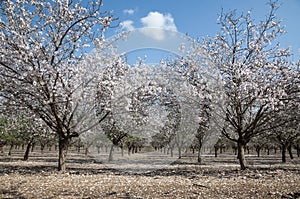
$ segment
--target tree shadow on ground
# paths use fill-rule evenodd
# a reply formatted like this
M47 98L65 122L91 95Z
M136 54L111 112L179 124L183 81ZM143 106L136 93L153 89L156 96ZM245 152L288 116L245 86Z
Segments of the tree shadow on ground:
M16 188L13 188L9 190L5 189L0 189L0 195L4 196L13 196L13 198L22 199L26 199L25 197L21 196L23 194L18 193L18 192ZM11 197L7 197L9 198Z
M38 165L28 165L30 166L24 165L25 166L19 165L0 165L0 177L1 175L17 173L23 175L47 175L55 173L59 173L58 169L57 171L57 166L52 165L54 166L48 165L50 166ZM114 173L119 174L115 169L107 168L96 169L90 168L70 167L68 167L67 172L71 174L78 175L83 174L90 175L97 174Z
M174 162L169 167L152 170L150 170L143 172L139 172L124 170L116 169L109 166L105 165L100 161L96 160L92 158L71 158L67 160L67 173L74 175L79 175L110 174L128 176L146 176L150 177L165 176L181 176L189 178L196 178L199 176L213 176L222 178L248 174L252 173L255 178L255 176L253 173L263 173L275 171L284 171L299 172L299 166L292 167L287 166L289 165L275 166L266 167L256 166L249 166L247 170L242 171L237 167L223 167L221 166L217 167L209 166L213 164L213 162L209 162L209 164L205 164L181 162ZM55 173L58 173L56 164L51 164L58 161L57 159L46 157L48 158L39 158L39 157L29 160L34 163L37 162L42 165L36 165L24 164L23 166L21 159L12 158L6 157L8 158L1 158L0 162L6 162L4 164L0 164L0 175L18 173L22 175L47 175ZM8 162L14 162L14 164L6 164ZM50 165L46 163L50 163Z

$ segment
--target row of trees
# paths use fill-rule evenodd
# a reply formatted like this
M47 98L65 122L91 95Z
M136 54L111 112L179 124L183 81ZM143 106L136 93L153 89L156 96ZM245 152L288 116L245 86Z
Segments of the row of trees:
M282 135L285 133L289 134L293 137L299 137L299 76L300 78L299 64L292 63L289 59L290 56L289 49L282 49L275 39L284 33L281 23L276 17L276 11L278 8L275 2L270 2L270 11L264 20L257 24L251 19L251 13L238 17L234 11L226 14L221 13L218 21L221 26L221 32L213 38L204 40L206 48L222 75L224 82L224 90L226 97L226 104L222 113L226 117L226 122L222 130L222 134L230 140L237 143L238 147L238 156L242 170L246 168L246 162L244 152L247 144L254 138L262 135L267 136L275 134Z
M114 19L109 12L101 12L102 1L83 2L79 1L20 1L6 0L0 2L0 41L1 47L0 52L1 80L1 99L3 106L13 108L19 111L29 112L36 117L42 120L56 135L59 142L59 154L58 169L62 171L66 170L65 162L68 145L71 139L88 130L106 117L108 113L94 104L99 102L95 96L98 88L97 83L101 77L97 76L97 70L82 66L81 62L85 57L85 53L97 40Z
M224 136L221 136L214 145L213 149L209 146L200 146L204 144L198 139L201 134L197 134L192 138L193 142L185 145L181 145L176 142L185 142L185 139L181 140L177 137L171 142L167 141L163 136L163 134L158 134L154 135L152 141L149 143L139 137L135 137L126 135L116 143L113 145L111 135L101 134L97 132L91 132L72 140L69 146L80 152L82 148L86 156L91 155L91 156L95 155L95 149L97 149L97 154L109 153L108 160L113 160L113 152L111 147L118 147L121 151L121 155L124 156L124 150L127 150L128 155L140 152L144 148L148 151L150 146L156 150L164 153L168 153L172 158L174 155L174 150L177 152L176 157L194 156L197 151L198 155L198 162L201 162L201 154L214 154L217 158L219 153L233 154L237 155L237 147L236 143L231 141ZM35 128L28 129L24 129L25 121L19 119L18 124L12 123L11 127L14 129L4 130L8 128L7 121L3 117L0 125L2 132L0 136L0 146L8 145L8 155L12 155L12 150L16 149L24 151L24 155L23 160L28 160L30 151L32 152L37 146L43 155L44 150L57 151L58 143L53 132L47 132L42 129L38 132ZM247 154L256 154L259 158L262 152L267 155L277 154L281 151L282 162L286 163L286 152L288 152L290 158L294 159L294 150L299 158L300 154L300 137L293 137L293 135L287 134L282 135L279 137L275 134L267 137L260 136L256 137L249 142L245 150ZM6 153L3 149L2 147L1 153ZM16 129L17 125L20 129Z
M13 115L1 115L0 130L1 128L0 140L0 144L3 148L4 145L10 146L9 149L8 155L11 155L12 148L18 146L22 146L22 148L26 148L23 160L28 160L30 149L36 144L40 145L42 151L46 146L54 145L55 141L55 134L37 118L33 116L29 117L25 117L25 114L16 113Z
M204 39L203 42L189 41L188 45L181 48L186 56L163 62L155 68L139 61L133 66L129 66L126 62L104 38L104 32L116 19L108 12L101 12L102 2L91 0L89 4L79 1L22 1L6 0L0 2L0 65L1 109L3 113L3 122L10 123L8 118L19 118L17 113L23 113L20 118L26 118L25 125L32 124L35 132L48 131L55 134L59 144L58 170L66 171L66 156L68 147L72 139L82 135L100 131L115 145L119 145L123 138L139 137L141 139L163 138L168 145L173 139L178 148L197 139L201 146L206 143L215 144L220 134L238 145L238 158L242 169L246 169L245 150L248 143L259 136L291 137L295 139L299 137L299 66L290 61L289 49L280 49L279 44L271 43L284 32L280 21L276 17L277 4L270 1L270 11L265 20L255 24L250 13L238 16L235 12L221 13L219 20L221 32L213 38ZM12 130L8 126L1 133ZM92 48L96 49L92 53L88 53ZM115 39L123 38L123 34ZM30 122L31 119L39 122Z

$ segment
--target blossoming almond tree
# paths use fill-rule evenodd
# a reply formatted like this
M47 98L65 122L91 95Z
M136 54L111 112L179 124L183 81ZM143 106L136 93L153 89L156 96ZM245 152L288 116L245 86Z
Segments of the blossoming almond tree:
M300 108L300 73L299 66L291 65L294 69L292 74L295 74L294 78L288 81L284 88L286 93L289 95L281 100L281 105L283 108L277 110L271 119L270 125L274 125L278 124L283 123L283 125L277 128L273 129L267 134L269 139L273 140L281 146L282 158L282 162L285 163L286 161L286 149L289 153L292 160L293 159L292 150L293 143L300 137L300 116L299 112Z
M226 14L222 13L219 18L219 22L222 31L213 38L208 39L204 39L205 46L214 63L218 68L225 83L224 90L226 97L224 102L223 115L227 122L223 129L222 133L229 139L237 143L238 147L238 157L241 169L246 169L246 163L244 151L246 145L252 138L258 134L266 132L280 124L273 126L268 125L269 120L276 108L281 108L281 99L288 95L283 88L289 80L293 80L296 77L287 63L287 59L289 55L288 49L281 49L278 44L273 43L277 37L284 33L280 20L277 20L275 13L278 7L275 2L269 2L270 10L265 20L255 24L251 17L251 13L243 14L239 16L234 12L230 12Z
M0 57L1 95L14 103L16 108L20 107L28 109L44 121L57 135L59 143L59 153L58 170L66 171L66 157L68 145L71 139L95 126L105 118L108 112L100 108L96 102L96 86L98 81L99 67L91 68L88 63L82 64L86 51L91 49L90 45L98 38L102 37L105 29L109 28L114 19L108 12L101 13L101 1L92 0L88 2L77 0L73 1L63 0L20 1L16 0L5 0L0 2Z

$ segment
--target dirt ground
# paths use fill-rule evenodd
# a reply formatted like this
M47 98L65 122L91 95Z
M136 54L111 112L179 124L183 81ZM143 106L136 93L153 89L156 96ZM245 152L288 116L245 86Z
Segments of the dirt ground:
M270 156L263 156L259 158L252 156L247 158L250 164L249 169L240 172L236 159L228 155L222 155L217 158L211 157L205 157L201 165L197 164L190 158L174 162L168 166L158 169L141 172L129 172L125 170L115 169L112 165L106 164L91 157L87 158L82 154L69 154L68 163L68 172L64 173L60 173L56 171L57 159L55 153L42 154L37 152L31 154L29 161L22 161L21 153L16 153L11 156L4 155L0 155L0 198L95 198L210 198L300 198L300 160L297 156L293 161L289 160L287 164L280 164L280 157Z

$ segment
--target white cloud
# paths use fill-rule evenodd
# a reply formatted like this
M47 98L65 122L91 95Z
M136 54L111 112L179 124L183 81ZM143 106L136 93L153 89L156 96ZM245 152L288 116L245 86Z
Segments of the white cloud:
M140 19L142 23L144 28L148 28L146 29L144 29L143 32L144 34L157 40L163 40L165 37L165 33L164 35L165 30L172 31L177 31L177 28L174 22L174 20L170 13L165 15L161 13L157 12L149 12L147 16Z
M135 10L131 9L127 9L123 10L124 15L125 14L129 14L130 15L134 14Z
M133 23L135 23L131 20L126 20L122 22L121 21L120 25L122 28L123 29L129 31L135 30L134 29Z

